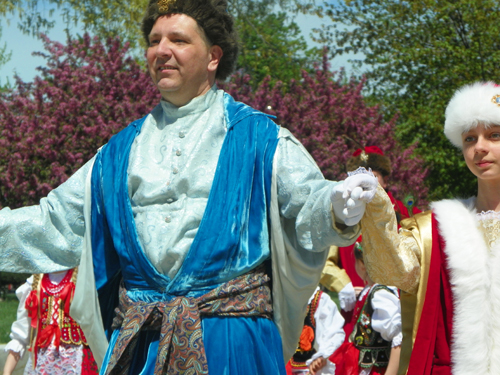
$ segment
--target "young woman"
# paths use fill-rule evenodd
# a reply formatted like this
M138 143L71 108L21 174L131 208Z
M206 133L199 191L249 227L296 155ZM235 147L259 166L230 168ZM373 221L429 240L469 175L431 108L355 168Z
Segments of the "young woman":
M500 302L500 86L491 82L480 82L459 88L447 106L444 132L448 139L462 151L466 165L478 181L478 197L445 200L432 203L431 210L402 222L402 229L398 235L389 199L380 187L367 209L362 222L364 257L370 276L377 282L398 287L404 291L401 296L403 319L403 345L400 374L408 368L407 375L434 374L500 374L500 319L498 315Z

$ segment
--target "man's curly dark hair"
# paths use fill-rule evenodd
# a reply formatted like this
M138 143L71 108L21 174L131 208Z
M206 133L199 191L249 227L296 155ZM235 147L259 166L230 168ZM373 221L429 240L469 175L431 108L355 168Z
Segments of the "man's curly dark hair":
M223 80L229 76L234 70L236 63L238 52L238 43L237 34L234 28L234 21L232 16L227 12L227 0L182 0L170 1L167 10L160 11L158 0L150 0L147 10L142 22L142 32L147 44L149 45L149 35L155 22L160 16L168 14L184 14L193 18L204 31L209 42L213 45L218 45L223 50L223 55L219 63L216 74L216 79Z

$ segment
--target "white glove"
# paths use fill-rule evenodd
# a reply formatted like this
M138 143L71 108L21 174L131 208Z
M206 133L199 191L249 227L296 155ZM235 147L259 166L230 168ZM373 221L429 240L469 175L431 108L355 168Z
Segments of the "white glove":
M339 301L341 309L347 312L353 310L355 306L356 302L356 294L353 286L351 282L350 282L338 293Z
M344 186L346 180L335 185L331 194L331 202L335 217L338 221L342 221L349 226L355 226L361 219L365 210L365 202L359 199L354 199L353 193L346 194ZM350 197L347 201L343 196Z
M347 200L347 208L348 207L355 204L349 201L351 200L360 200L368 203L372 200L376 193L378 182L377 178L371 173L357 173L355 174L351 174L348 178L344 180L344 191L343 198Z

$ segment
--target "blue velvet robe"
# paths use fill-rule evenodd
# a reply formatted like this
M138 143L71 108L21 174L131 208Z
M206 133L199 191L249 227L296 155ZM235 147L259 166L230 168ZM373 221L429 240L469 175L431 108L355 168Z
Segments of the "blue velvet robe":
M270 262L269 225L269 209L273 158L278 142L278 126L265 115L241 103L236 102L225 93L224 102L227 132L221 151L206 209L197 234L180 270L173 279L159 273L146 256L138 240L127 184L127 170L131 145L140 131L145 118L134 122L110 140L97 156L92 173L92 249L95 275L104 324L110 339L110 346L102 367L103 374L118 332L110 329L114 308L117 304L117 288L119 281L123 278L129 297L137 301L169 300L177 296L197 297L222 284L259 266ZM277 328L273 321L264 318L202 317L203 336L210 374L285 374L281 339ZM141 332L132 367L131 374L151 374L154 368L158 346L159 332Z

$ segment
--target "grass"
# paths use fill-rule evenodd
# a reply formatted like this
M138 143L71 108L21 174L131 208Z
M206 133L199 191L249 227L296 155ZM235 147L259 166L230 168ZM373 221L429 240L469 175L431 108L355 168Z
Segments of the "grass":
M9 343L10 339L9 335L11 331L11 326L16 318L16 314L19 302L14 293L6 294L6 298L2 301L0 301L0 344L4 344Z

